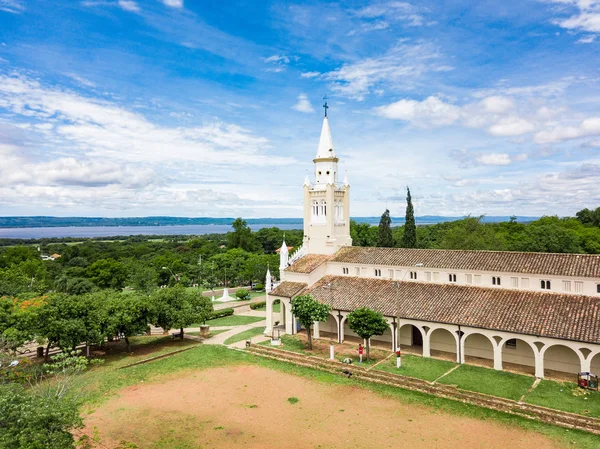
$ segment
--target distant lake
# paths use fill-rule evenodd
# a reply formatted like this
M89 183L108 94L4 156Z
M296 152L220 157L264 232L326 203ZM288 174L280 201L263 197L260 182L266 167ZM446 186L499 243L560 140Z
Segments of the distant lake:
M231 225L176 225L170 226L166 225L164 226L101 226L95 227L91 226L77 227L45 227L23 228L0 228L0 238L36 239L45 238L79 237L84 238L141 235L188 235L221 234L232 231ZM248 226L254 231L266 227L277 227L284 230L298 229L302 229L302 225L294 224L285 224L270 223L268 224L252 224Z

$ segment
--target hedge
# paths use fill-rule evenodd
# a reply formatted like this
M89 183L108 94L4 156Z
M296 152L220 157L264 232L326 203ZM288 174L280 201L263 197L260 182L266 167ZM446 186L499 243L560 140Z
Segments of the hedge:
M212 312L212 315L210 319L214 319L229 316L234 314L234 309L232 308L226 308L218 310Z
M266 307L266 302L260 302L251 304L250 303L250 307L253 311L262 307ZM277 304L280 303L280 300L277 300L273 301L273 304Z

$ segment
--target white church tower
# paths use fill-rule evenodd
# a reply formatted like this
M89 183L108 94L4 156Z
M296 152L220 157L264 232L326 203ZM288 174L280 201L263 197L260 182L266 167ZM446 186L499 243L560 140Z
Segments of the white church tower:
M346 177L342 185L338 185L338 159L335 154L327 113L328 106L326 101L324 106L325 112L317 154L314 160L314 186L307 177L304 183L304 227L303 250L304 254L333 254L340 248L344 246L351 246L349 202L350 187Z

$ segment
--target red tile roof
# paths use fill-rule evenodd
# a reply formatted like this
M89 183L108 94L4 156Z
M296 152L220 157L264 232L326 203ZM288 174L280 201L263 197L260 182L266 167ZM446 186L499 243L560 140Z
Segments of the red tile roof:
M389 266L415 266L422 263L425 268L487 271L560 276L591 277L600 278L600 255L582 254L537 253L517 252L450 250L392 248L358 247L343 247L330 260L336 262Z
M459 325L584 342L600 343L600 297L469 286L408 281L399 283L387 280L340 276L325 276L305 291L321 301L331 305L333 309L348 311L365 306L381 312L387 316Z
M291 298L299 294L307 287L306 283L284 281L269 293L270 296L276 296L288 298Z
M285 270L287 271L297 273L304 273L306 274L311 272L319 266L330 259L332 257L329 255L315 254L307 254L296 261L290 266Z

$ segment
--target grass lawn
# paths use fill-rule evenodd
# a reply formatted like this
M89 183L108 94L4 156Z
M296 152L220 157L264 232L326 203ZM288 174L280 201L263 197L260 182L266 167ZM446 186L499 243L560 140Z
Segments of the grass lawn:
M263 327L257 327L241 332L226 339L224 342L225 345L233 344L234 343L245 340L250 340L253 336L261 335L265 332Z
M433 381L456 365L456 363L448 361L409 355L402 355L402 365L400 369L396 368L396 357L392 356L388 360L372 369L379 370L401 375L413 377L429 381Z
M535 378L528 376L516 374L503 371L498 371L487 368L468 365L462 365L446 376L439 380L439 383L454 385L461 389L482 393L515 400L519 400L533 384Z
M585 390L578 387L575 383L567 382L559 382L547 380L542 380L538 386L529 394L525 397L525 402L542 406L559 409L579 414L600 417L600 392Z
M231 316L222 317L207 321L206 324L213 326L234 326L250 324L256 322L265 320L265 317L259 317L236 315L229 315ZM189 327L199 327L199 325L195 324Z
M121 370L115 370L120 366L134 361L139 357L125 354L109 354L104 364L96 366L76 377L72 391L83 395L84 407L84 414L118 393L123 388L144 382L157 381L163 376L181 375L190 370L201 370L216 367L240 364L253 364L308 378L325 384L358 386L403 403L415 403L430 407L433 413L444 412L480 419L493 419L506 425L519 427L539 432L555 439L564 446L592 449L598 447L598 437L581 431L568 430L553 426L534 422L525 418L498 412L454 401L389 386L369 383L286 363L260 358L241 351L234 351L220 345L200 345L195 348L170 357ZM167 337L150 341L151 337L140 337L131 340L134 346L134 355L149 346L159 350L179 348L178 342ZM142 357L157 355L146 353ZM432 426L436 417L432 414Z

